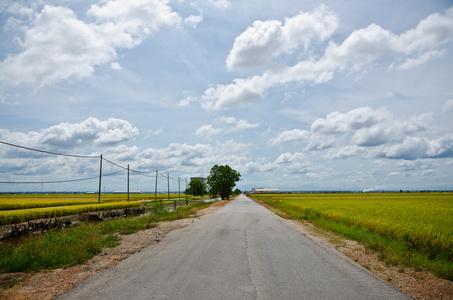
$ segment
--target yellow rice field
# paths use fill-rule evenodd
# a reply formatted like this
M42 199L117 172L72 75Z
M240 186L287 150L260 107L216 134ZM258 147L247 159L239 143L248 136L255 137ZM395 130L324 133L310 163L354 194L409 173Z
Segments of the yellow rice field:
M415 249L427 253L432 257L440 256L449 261L453 261L453 193L360 193L356 194L271 194L263 195L255 194L253 197L287 213L294 218L313 219L323 219L346 224L358 228L362 228L380 235L406 244L411 249Z
M43 194L2 194L0 197L0 211L8 210L25 209L50 207L61 206L92 204L98 203L98 194L51 194L47 195ZM157 194L156 196L153 194L130 194L129 197L130 201L143 200L154 200L156 197L158 201L168 199L168 194ZM101 203L115 202L127 200L127 194L101 194ZM180 194L170 194L170 198L178 198ZM185 197L185 195L181 195L181 197Z

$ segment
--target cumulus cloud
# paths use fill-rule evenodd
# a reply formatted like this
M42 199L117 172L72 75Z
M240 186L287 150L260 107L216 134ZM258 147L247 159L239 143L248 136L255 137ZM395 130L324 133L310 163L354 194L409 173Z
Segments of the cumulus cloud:
M186 97L180 100L177 105L183 107L189 106L190 104L191 103L197 101L197 97L190 96L186 96Z
M366 150L362 147L357 146L355 145L351 145L353 146L348 145L339 149L334 149L330 150L327 156L331 159L346 159L348 158L357 156L363 153Z
M228 125L228 127L223 129L221 128L215 128L211 125L204 125L199 128L195 131L195 135L202 137L210 137L213 135L217 135L222 133L226 133L246 130L247 129L256 128L261 125L258 123L250 123L245 120L238 120L234 117L227 117L223 116L215 120L218 122Z
M446 50L439 51L435 50L431 51L429 51L422 54L418 57L414 58L407 58L404 63L400 64L398 68L404 70L413 68L419 65L427 63L429 61L439 57L445 55L446 51Z
M222 129L216 128L215 128L211 125L203 125L195 131L195 135L199 136L200 137L208 137L208 138L213 135L216 135L222 133Z
M227 117L223 116L218 119L218 121L229 125L227 131L242 131L247 129L256 128L260 126L260 124L258 123L249 123L248 121L244 120L238 120L237 121L235 117Z
M453 112L453 99L448 99L450 100L447 100L444 104L442 108L442 112L444 113L448 113Z
M298 15L286 19L284 24L278 20L259 21L255 21L253 25L236 38L226 62L228 70L238 67L244 67L268 65L271 58L277 56L282 53L287 53L302 46L308 47L312 40L318 40L322 41L329 37L336 29L338 25L338 21L336 15L325 6L321 6L311 13L300 12Z
M122 69L121 65L117 62L112 62L110 65L113 70L120 70Z
M234 168L243 164L249 161L246 156L247 150L247 145L230 140L226 143L227 147L223 144L218 146L207 144L198 144L192 145L176 143L171 144L165 148L148 148L138 153L136 158L140 169L155 169L157 168L177 171L179 172L187 170L193 172L196 170L202 170L202 172L209 173L209 169L215 164L228 164Z
M11 132L0 128L0 135L2 140L19 145L41 149L43 147L46 149L72 149L80 147L85 147L89 148L94 147L114 146L118 144L127 142L138 136L139 130L126 120L110 118L104 121L101 121L95 118L90 118L80 123L70 123L66 122L38 131L33 131L25 133L19 132Z
M345 113L333 112L323 118L319 118L312 123L310 131L298 129L283 131L269 141L273 145L279 145L286 143L306 142L305 151L326 151L326 157L333 159L345 159L356 156L363 155L368 157L413 160L421 158L440 158L453 157L453 136L438 137L423 137L423 132L430 130L430 122L434 114L426 113L405 118L397 117L385 108L373 109L369 107L360 107Z
M397 119L391 112L384 108L380 108L375 110L369 107L361 107L345 113L334 112L329 114L326 118L320 118L314 121L311 127L310 145L306 148L310 150L319 149L325 149L334 146L333 138L335 134L352 135L349 141L353 146L372 147L395 142L401 142L409 134L424 131L427 127L432 115L428 113L423 114L406 119Z
M231 2L228 0L209 0L209 3L213 6L218 9L227 9L231 6Z
M303 153L297 152L293 154L289 153L284 153L279 156L273 163L275 169L281 169L286 172L293 173L309 173L312 169L311 164Z
M292 83L305 83L320 84L331 80L336 73L346 70L356 71L382 57L388 56L397 57L396 64L397 69L405 69L412 68L444 54L445 50L438 50L442 45L453 40L453 7L442 14L435 13L420 21L416 27L398 35L382 28L376 24L372 24L365 28L353 31L340 45L330 41L323 55L319 57L304 53L309 57L291 66L279 65L276 69L271 59L283 53L296 52L302 46L306 48L315 40L325 40L337 29L337 19L334 13L322 5L318 10L311 13L302 13L292 18L287 19L284 25L279 20L257 21L249 28L236 38L235 42L226 62L228 69L258 65L268 67L262 74L244 78L236 78L229 84L219 84L210 86L200 98L202 107L207 110L215 110L226 109L241 106L249 102L262 99L268 89L278 85ZM400 64L399 59L405 60Z
M361 108L354 109L346 113L334 112L328 114L326 118L320 118L314 121L311 126L311 132L315 134L330 134L355 130L371 127L389 118L390 114L391 113L382 108L375 110L369 107L359 107Z
M403 142L377 149L376 154L377 157L381 157L395 159L414 160L420 158L440 158L453 157L453 136L448 136L430 140L429 138L407 137Z
M113 158L117 161L125 160L133 158L138 150L135 146L127 147L123 144L135 138L139 133L138 129L129 122L125 120L111 118L102 122L95 118L90 118L80 123L62 123L39 131L23 132L13 132L0 128L0 140L10 143L34 149L73 155L82 155L97 156L102 153ZM31 181L47 181L43 178L51 180L73 179L82 176L92 176L99 172L99 161L95 160L53 155L2 145L0 149L0 156L6 159L2 172L20 180ZM38 175L51 177L32 177Z
M182 22L178 13L172 11L167 0L143 0L137 1L114 0L92 5L86 15L94 21L85 23L69 8L47 5L39 12L34 14L30 26L24 28L24 36L20 42L21 52L17 54L10 54L0 64L0 80L15 84L27 82L45 85L60 81L65 79L76 80L93 75L94 67L113 61L117 56L117 50L121 48L131 48L137 46L150 34L157 31L163 26L179 26ZM194 25L195 18L188 20Z
M412 171L423 170L434 169L434 165L430 162L426 160L416 159L418 160L413 160L411 161L407 160L403 160L397 163L396 164L397 167L404 171Z
M201 15L196 15L198 16L193 15L189 15L191 16L185 18L183 22L193 28L196 28L198 24L202 22L203 18L203 16Z
M245 120L238 120L234 128L231 129L234 131L240 131L252 128L256 128L260 126L260 124L258 123L250 123Z
M298 142L302 142L308 139L310 135L309 131L297 129L292 129L294 130L287 130L280 133L269 141L272 145L277 145L285 143Z
M230 140L225 143L212 144L194 144L172 143L162 148L149 148L141 149L136 146L127 146L125 143L138 135L138 129L132 126L128 121L119 119L109 119L101 122L93 117L81 123L62 123L39 131L25 132L12 132L0 128L0 140L36 149L80 155L97 155L101 152L108 160L124 166L130 164L132 169L145 171L158 170L167 172L208 174L213 164L227 164L236 169L240 169L251 161L247 156L250 145ZM0 156L8 158L0 171L11 175L16 178L24 178L28 181L38 181L33 177L15 177L13 176L30 176L43 175L50 176L52 180L79 177L83 174L89 176L97 175L99 171L99 161L51 155L24 150L0 144ZM118 171L118 167L107 163L103 168L107 173Z

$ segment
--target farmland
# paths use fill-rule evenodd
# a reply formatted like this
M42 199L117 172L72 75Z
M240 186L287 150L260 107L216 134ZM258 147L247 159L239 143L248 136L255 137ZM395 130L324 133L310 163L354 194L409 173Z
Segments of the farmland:
M0 211L6 210L25 209L42 207L63 206L87 204L93 204L98 203L98 194L0 194ZM168 199L168 194L129 194L129 200L133 201L142 200L163 200ZM101 194L101 203L123 201L127 200L127 194ZM174 199L179 197L179 194L170 194L170 198ZM181 195L183 198L185 195Z
M371 248L381 251L381 256L391 263L402 263L410 265L421 265L443 277L451 280L453 276L453 193L363 193L358 194L254 194L253 198L272 206L283 216L295 219L308 220L328 229L365 243Z
M50 218L96 211L101 211L134 207L143 205L137 200L161 200L165 203L169 196L168 194L130 194L127 202L127 195L123 194L105 194L101 195L101 203L98 203L98 196L95 194L51 194L47 195L41 194L2 194L0 197L0 225L11 224L42 218ZM178 199L179 194L170 194L170 199Z

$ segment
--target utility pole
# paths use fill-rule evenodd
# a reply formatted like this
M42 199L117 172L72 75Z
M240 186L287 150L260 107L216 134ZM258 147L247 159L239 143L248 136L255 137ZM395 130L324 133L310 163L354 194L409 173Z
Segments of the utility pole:
M185 192L186 196L186 205L190 204L189 203L188 200L187 185L187 178L185 179L186 187L186 194Z
M180 199L180 177L178 177L179 193L179 201Z
M127 174L127 201L129 201L129 165L128 163Z
M169 183L170 176L169 178L169 173L167 173L167 177L168 187L168 200L170 200L170 193L169 186L170 186Z
M155 201L157 201L157 186L158 174L158 170L156 170L156 175L155 190Z
M98 201L98 203L100 203L101 195L101 186L102 170L102 162L103 158L102 157L102 153L100 156L100 168L99 183Z

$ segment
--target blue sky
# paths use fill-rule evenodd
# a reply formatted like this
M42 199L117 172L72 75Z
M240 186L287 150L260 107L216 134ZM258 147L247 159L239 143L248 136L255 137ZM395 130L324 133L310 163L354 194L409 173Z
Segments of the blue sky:
M101 155L119 165L143 172L159 172L182 180L195 176L206 176L214 164L227 164L241 173L240 189L249 190L253 187L278 188L282 190L394 190L453 189L453 5L451 1L234 1L230 0L178 1L145 0L65 1L7 1L0 2L0 141L52 152L80 155ZM48 155L0 144L0 182L46 182L94 177L99 173L99 160ZM96 179L62 184L0 184L0 191L37 191L98 190ZM104 178L102 188L107 191L126 190L126 174L124 170L118 174ZM133 173L130 190L154 191L153 173L145 176ZM104 175L123 169L104 161ZM166 191L165 178L159 177L158 191ZM178 190L177 180L171 180L171 190Z

